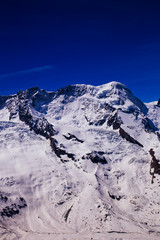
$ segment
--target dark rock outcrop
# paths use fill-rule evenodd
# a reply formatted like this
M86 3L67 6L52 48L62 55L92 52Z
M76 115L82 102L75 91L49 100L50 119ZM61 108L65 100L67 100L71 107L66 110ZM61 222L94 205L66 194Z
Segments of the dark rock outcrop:
M156 136L157 135L159 142L160 140L160 133L158 132L156 132Z
M0 191L0 200L6 202L8 201L8 197L2 193Z
M142 119L142 123L144 124L145 128L147 131L151 131L154 132L158 130L153 123L149 118L145 117L146 118Z
M30 107L30 103L28 99L26 99L26 93L21 91L18 94L18 100L19 98L18 105L19 119L24 122L26 122L24 123L30 127L30 130L34 130L36 134L42 135L43 136L48 139L56 134L56 132L53 127L53 125L48 122L44 117L40 118L36 117L33 117L32 112Z
M62 155L65 155L69 158L73 160L75 160L74 154L70 153L69 153L65 150L58 147L57 145L57 141L52 137L50 139L50 145L52 149L59 158L61 158Z
M100 152L95 151L90 153L89 153L83 156L82 159L86 159L90 160L94 163L108 164L106 163L108 163L105 157L103 155L106 153L99 151Z
M116 124L114 120L113 119L114 123L113 124L112 120L111 118L115 115L112 115L112 114L115 110L116 109L107 103L105 103L102 107L101 105L101 109L103 109L103 112L98 112L100 113L94 121L89 122L87 118L85 117L86 119L89 123L89 125L102 126L107 120L108 118L108 120L107 124L110 125L108 124L112 125L112 123L114 128L115 126L116 128Z
M18 98L16 94L15 96L13 96L10 98L6 100L6 106L10 114L9 119L10 120L11 120L17 117L18 115Z
M25 200L23 199L25 198L20 197L18 203L13 203L9 206L4 207L0 212L0 214L2 217L6 217L10 218L8 217L13 217L13 216L18 214L20 213L20 209L27 207L27 204Z
M115 108L107 103L106 102L105 109L106 110L110 112L114 112L115 110Z
M157 103L157 106L160 107L160 97Z
M107 116L102 117L104 118L98 120L98 121L95 122L95 126L101 126L106 122Z
M120 127L119 130L120 136L125 139L131 143L133 143L138 145L142 147L143 147L143 145L133 138L126 132Z
M118 200L118 202L121 198L121 196L118 196L118 197L112 194L111 195L109 191L108 193L110 198L115 199L113 200Z
M118 117L117 113L113 114L115 115L112 115L109 117L107 122L108 126L113 126L113 128L114 130L119 129L122 123L122 122Z
M73 204L67 211L64 216L65 221L67 222L67 220L71 211L71 210L73 206Z
M152 179L151 183L154 183L153 179L155 178L155 174L156 174L160 175L160 164L159 160L155 157L155 153L153 149L150 149L149 152L152 158L152 160L150 166L150 174L152 175Z
M84 141L77 138L75 135L68 133L68 136L64 135L63 135L67 140L71 140L71 139L78 142L83 143Z
M87 86L85 85L67 85L67 86L60 89L56 92L56 96L65 95L66 99L70 96L77 97L83 96L87 91Z

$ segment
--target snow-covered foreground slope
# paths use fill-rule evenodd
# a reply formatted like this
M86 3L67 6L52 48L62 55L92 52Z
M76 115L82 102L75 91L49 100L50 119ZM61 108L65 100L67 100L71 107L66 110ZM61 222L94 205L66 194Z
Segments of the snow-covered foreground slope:
M36 87L24 91L20 91L14 95L0 97L0 206L0 239L48 239L66 239L70 240L95 239L134 239L143 240L160 238L160 170L159 123L160 109L156 103L144 104L138 99L122 84L115 82L111 83L97 87L86 85L78 85L68 86L55 92L47 92Z

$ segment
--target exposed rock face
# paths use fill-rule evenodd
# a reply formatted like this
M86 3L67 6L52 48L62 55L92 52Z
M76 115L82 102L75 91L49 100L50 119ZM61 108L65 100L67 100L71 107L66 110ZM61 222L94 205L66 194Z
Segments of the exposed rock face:
M2 193L0 193L0 200L5 201L3 202L7 202L8 201L8 197Z
M7 99L6 103L6 107L7 107L10 113L9 121L10 120L16 118L18 114L18 98L16 95L12 97L8 99Z
M65 221L66 223L68 218L68 217L73 206L71 206L67 211L64 217Z
M112 115L109 117L107 122L108 126L113 126L113 128L114 130L119 129L122 123L122 121L118 118L118 114L116 113L113 115Z
M121 198L121 196L116 196L112 194L111 195L109 191L108 193L109 195L112 199L117 200L119 201Z
M1 211L0 209L0 214L3 218L5 217L9 217L7 218L12 217L20 213L20 209L25 208L27 207L26 200L25 202L24 198L20 197L18 201L16 202L18 203L12 203L11 205L4 207ZM1 199L6 202L8 201L8 197L6 201L6 197L3 197L3 200L1 197Z
M152 183L154 183L155 174L156 174L160 175L160 164L159 160L155 157L155 153L153 149L150 149L149 152L152 158L152 160L150 166L150 173L152 176Z
M26 94L22 92L20 92L18 93L19 103L19 119L27 124L30 128L30 129L35 131L36 133L41 135L47 138L47 139L56 134L56 132L53 127L53 125L48 122L44 117L42 118L33 117L32 112L30 108L29 101L30 100L26 99Z
M54 151L57 156L61 158L62 155L66 155L67 157L73 159L71 160L75 160L74 154L66 152L66 151L58 147L56 143L58 142L52 137L50 137L50 145L53 151Z
M84 141L77 138L75 135L68 133L68 136L64 135L63 135L67 140L71 140L71 139L78 142L83 143Z
M146 130L155 132L156 131L158 130L155 126L151 120L146 117L143 119L142 118L142 122L144 125Z
M95 122L95 126L101 126L106 122L107 116L104 116L104 118L99 120Z
M106 153L102 152L98 152L94 151L94 152L89 153L82 157L82 159L86 159L90 160L94 163L96 163L107 164L107 160L106 159L103 155Z
M157 105L159 108L160 106L160 100L159 98Z
M120 136L125 139L131 143L133 143L139 145L141 147L143 147L143 145L133 138L120 127L119 130Z
M105 109L110 112L114 112L116 109L107 103L106 102Z
M57 91L56 96L65 95L66 99L67 100L69 96L78 97L83 96L87 91L87 86L85 85L79 85L81 86L75 85L69 85L67 86L62 88ZM92 91L92 86L91 89L90 91Z

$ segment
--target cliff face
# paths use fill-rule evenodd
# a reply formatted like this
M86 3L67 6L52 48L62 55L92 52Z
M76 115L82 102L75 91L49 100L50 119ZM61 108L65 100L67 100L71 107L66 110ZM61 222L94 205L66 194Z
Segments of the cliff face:
M9 236L5 229L9 229L11 235L18 239L28 233L33 240L35 235L62 233L85 232L130 232L130 228L134 232L158 232L159 218L159 192L160 177L159 173L160 145L159 119L160 115L160 109L156 103L145 104L133 95L131 91L121 83L113 82L101 86L79 85L67 86L55 92L48 92L35 87L24 91L20 90L16 95L0 97L0 137L1 141L0 148L1 153L0 158L1 167L0 190L0 231L5 238Z

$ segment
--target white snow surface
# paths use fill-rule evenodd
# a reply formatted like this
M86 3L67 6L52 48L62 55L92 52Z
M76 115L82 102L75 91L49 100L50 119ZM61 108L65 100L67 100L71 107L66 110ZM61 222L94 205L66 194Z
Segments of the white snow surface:
M0 231L0 239L5 240L15 239L32 240L46 239L67 240L98 240L108 239L127 240L145 240L149 239L156 240L160 238L160 175L156 174L152 183L151 164L152 158L149 152L150 148L154 150L156 158L160 160L159 127L160 109L156 102L145 104L135 97L125 85L117 82L112 82L101 86L79 85L68 86L55 92L48 92L38 89L30 89L25 91L33 119L45 118L57 132L54 136L58 148L74 155L74 160L64 154L58 157L50 145L50 140L30 129L28 125L19 119L18 95L4 102L0 108ZM107 121L116 114L120 123L120 127L130 136L143 146L130 142L121 136L118 128L114 129ZM27 206L20 208L18 213L9 217L2 214L6 207L13 208L17 206L20 198L24 199ZM90 153L103 155L106 160L106 164L92 162L88 157ZM151 128L145 127L144 123L149 122ZM3 197L7 196L7 202Z

